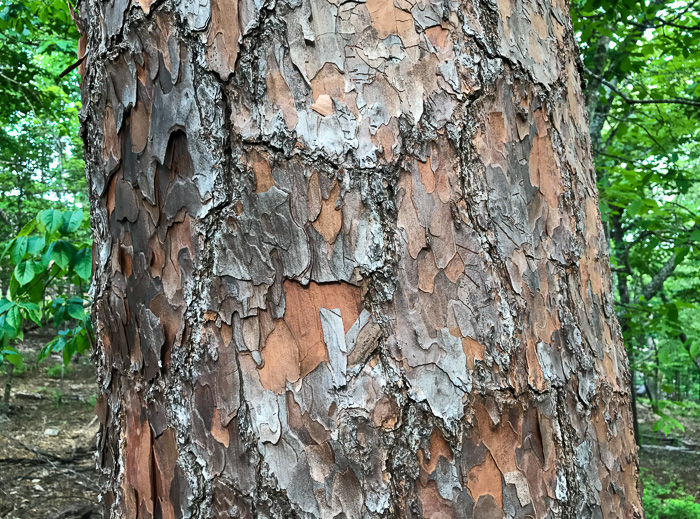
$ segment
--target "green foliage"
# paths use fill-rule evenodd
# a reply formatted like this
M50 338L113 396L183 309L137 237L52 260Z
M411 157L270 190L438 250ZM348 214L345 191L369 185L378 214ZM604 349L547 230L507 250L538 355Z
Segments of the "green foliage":
M58 331L57 336L39 351L38 360L43 360L52 352L62 352L65 365L75 353L82 353L89 348L91 328L89 316L85 309L88 301L84 292L91 278L91 248L89 243L79 238L85 224L82 211L61 211L46 209L25 225L18 235L8 243L0 259L14 266L5 296L0 301L0 362L6 360L16 365L21 365L22 357L13 345L15 341L23 339L25 327L30 321L41 327L50 322Z
M70 376L72 369L70 365L61 364L57 365L50 366L46 368L46 372L49 378L55 379L59 379Z
M680 484L675 482L671 482L665 486L658 484L652 476L643 468L642 473L643 486L644 490L643 495L643 505L646 512L647 519L700 519L700 504L696 503L692 495L688 495Z
M87 206L87 190L81 153L78 115L80 100L78 77L75 72L59 79L59 74L75 61L79 36L71 18L67 5L63 0L0 0L0 248L40 211L48 208L63 209ZM8 283L10 272L0 265L0 284ZM28 264L21 267L27 269L26 277L30 277L32 265Z
M613 0L574 0L571 5L574 27L581 48L587 83L586 100L590 117L591 137L601 199L601 209L609 238L615 279L617 311L634 370L642 374L649 388L659 420L656 426L666 434L681 425L671 417L681 408L670 402L700 396L700 224L700 83L697 73L700 63L700 4L651 0L624 2Z
M25 373L30 370L30 366L22 360L21 356L17 365L12 364L13 368L12 375L14 378L22 376ZM0 374L7 375L7 367L11 364L7 363L2 363L0 366Z
M674 406L676 406L681 408L685 406L685 403L680 401L664 400L655 400L656 413L659 418L653 425L652 430L655 432L662 431L667 437L671 432L672 430L676 429L682 433L685 430L681 422L674 418L673 414L677 414L677 412L670 413L666 411Z

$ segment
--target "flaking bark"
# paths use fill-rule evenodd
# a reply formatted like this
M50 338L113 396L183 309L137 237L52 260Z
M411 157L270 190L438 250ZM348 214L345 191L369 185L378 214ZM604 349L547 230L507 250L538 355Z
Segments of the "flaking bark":
M602 233L577 53L566 3L510 0L468 2L387 0L336 3L325 0L81 1L80 12L86 26L82 121L95 243L93 292L99 386L99 461L107 517L459 518L640 517L636 448L632 436L627 363L613 309L607 251Z

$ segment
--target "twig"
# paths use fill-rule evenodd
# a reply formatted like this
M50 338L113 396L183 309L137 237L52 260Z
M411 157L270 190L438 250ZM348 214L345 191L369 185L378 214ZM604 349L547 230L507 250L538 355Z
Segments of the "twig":
M677 104L700 107L700 100L696 100L683 98L672 98L656 100L652 99L641 100L637 99L633 99L629 97L615 86L601 76L584 67L585 72L595 78L601 81L601 83L621 97L627 104Z
M9 441L16 443L24 449L32 453L39 458L44 458L47 462L68 463L74 463L80 458L93 454L87 449L78 449L77 448L72 458L66 458L38 449L34 448L15 438L12 438L3 433L0 433L2 437ZM4 461L1 458L0 461Z
M68 67L58 75L59 79L64 77L72 71L82 64L86 57L87 56L84 56L80 58L74 63Z

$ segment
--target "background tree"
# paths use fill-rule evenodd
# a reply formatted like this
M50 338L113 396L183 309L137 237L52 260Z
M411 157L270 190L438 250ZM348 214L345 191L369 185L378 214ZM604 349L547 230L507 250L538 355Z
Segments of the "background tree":
M509 2L333 3L317 0L261 5L253 2L87 2L80 5L87 38L82 118L95 244L95 315L101 432L99 444L106 508L110 517L365 517L640 516L636 450L632 434L626 357L615 318L606 242L599 214L577 50L567 5Z

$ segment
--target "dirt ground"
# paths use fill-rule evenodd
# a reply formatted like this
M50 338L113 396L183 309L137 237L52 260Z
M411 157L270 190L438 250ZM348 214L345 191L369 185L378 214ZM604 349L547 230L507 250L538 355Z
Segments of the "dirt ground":
M688 494L694 496L696 502L700 504L700 421L690 417L678 417L679 421L684 425L685 433L675 430L667 437L661 432L653 432L652 427L656 419L649 405L642 401L638 401L638 413L643 441L643 445L639 452L640 469L653 477L656 482L662 485L666 485L672 481L680 483Z
M86 358L71 364L70 371L60 380L60 359L48 359L38 366L27 363L25 371L14 378L10 413L6 416L0 415L0 519L95 519L101 516L99 504L94 452L98 424L93 410L97 391L94 379L94 369ZM686 428L685 434L677 434L670 439L650 430L655 419L648 406L640 402L639 415L646 446L640 450L640 466L651 474L657 482L664 485L672 480L680 481L688 493L694 495L696 502L700 502L700 421L689 418L681 419ZM0 394L6 380L4 371L0 376ZM30 348L24 353L31 358L36 348Z
M10 412L5 416L0 413L0 519L85 519L100 517L94 451L98 424L93 410L96 394L94 369L86 358L72 365L61 381L59 359L50 359L38 366L26 363L26 371L14 377ZM0 387L5 388L6 377L4 370L0 380Z

